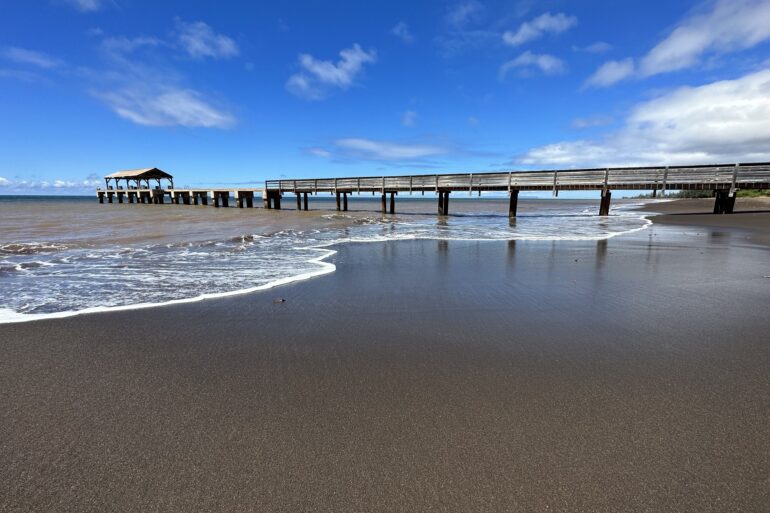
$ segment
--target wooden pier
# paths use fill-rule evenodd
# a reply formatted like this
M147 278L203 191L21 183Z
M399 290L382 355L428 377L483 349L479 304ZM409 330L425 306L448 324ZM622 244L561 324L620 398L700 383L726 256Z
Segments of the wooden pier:
M228 207L232 195L238 207L253 208L256 194L261 196L265 208L281 210L281 197L287 194L295 194L297 210L309 210L309 195L328 193L335 197L337 211L347 211L349 194L381 194L381 212L394 214L397 194L435 193L438 199L438 215L449 215L449 198L451 193L480 194L484 192L506 192L509 198L508 216L515 217L517 213L518 199L520 191L549 191L556 197L560 191L579 190L601 190L599 215L609 216L612 190L650 190L655 195L671 190L712 190L715 198L714 214L728 214L733 212L736 192L741 189L770 189L770 163L749 163L717 165L602 168L566 170L520 171L367 177L268 180L262 189L174 189L172 176L156 168L119 172L105 177L107 188L97 190L98 201L119 202L164 204L166 196L173 204L196 205L207 205L210 198L212 206ZM125 180L126 188L110 186L110 180ZM169 181L169 188L161 188L161 180ZM149 180L157 180L158 187L149 187Z

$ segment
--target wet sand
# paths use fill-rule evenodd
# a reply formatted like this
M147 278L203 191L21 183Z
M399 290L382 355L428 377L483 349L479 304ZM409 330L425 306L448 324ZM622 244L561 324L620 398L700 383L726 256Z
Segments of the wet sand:
M410 241L342 246L332 260L338 266L334 274L260 293L184 305L0 326L0 511L261 511L762 511L770 501L770 347L769 343L770 250L753 229L701 226L696 216L682 216L684 226L659 223L647 230L598 242L464 242ZM749 214L728 216L740 225Z

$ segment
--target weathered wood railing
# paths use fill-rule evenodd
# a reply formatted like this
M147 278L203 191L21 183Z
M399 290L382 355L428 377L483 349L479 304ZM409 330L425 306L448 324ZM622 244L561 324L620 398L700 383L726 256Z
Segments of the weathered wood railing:
M560 190L658 190L683 189L734 190L743 188L762 189L770 188L770 163L688 166L603 168L566 170L523 171L392 176L375 176L344 178L317 178L269 180L265 182L267 191L293 192L404 192L550 190L556 192Z

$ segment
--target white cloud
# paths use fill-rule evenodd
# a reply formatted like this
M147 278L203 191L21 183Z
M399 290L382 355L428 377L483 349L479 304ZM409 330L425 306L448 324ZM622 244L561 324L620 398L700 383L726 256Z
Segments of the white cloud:
M57 67L62 64L60 60L51 57L41 52L31 50L17 47L7 47L2 50L1 54L6 59L21 64L26 64L35 66L40 68L49 69Z
M693 66L698 63L700 57L706 52L725 53L748 48L770 38L770 0L718 0L710 11L697 14L686 19L675 28L668 37L655 46L640 62L640 72L644 76L673 71Z
M391 33L400 39L403 43L409 44L414 41L414 37L411 33L408 26L404 21L400 21L391 29Z
M450 153L450 149L442 146L425 144L397 143L397 142L359 138L338 139L335 144L346 156L368 160L383 161L415 161Z
M237 121L228 111L206 98L204 94L183 84L183 79L170 67L158 63L150 65L136 55L141 48L149 52L167 46L163 41L150 37L131 38L109 38L102 41L102 50L111 67L102 71L89 71L88 77L96 83L92 94L111 108L117 115L134 123L146 126L174 126L216 128L231 128ZM157 55L151 53L154 62Z
M137 124L151 126L174 126L216 128L231 128L235 123L235 119L228 113L214 106L205 99L201 93L191 89L184 89L172 86L146 87L136 85L109 92L97 93L99 97L109 105L116 114Z
M670 34L640 59L637 66L632 59L606 62L588 82L598 87L611 85L631 76L646 77L693 67L698 65L704 56L725 54L750 48L770 38L770 0L717 0L702 4L698 10L677 24ZM599 77L603 73L607 79L603 80Z
M505 44L512 46L518 46L539 38L549 33L554 34L558 34L564 32L577 24L577 18L573 16L569 16L561 12L554 15L547 12L527 22L522 23L516 31L506 31L502 37Z
M410 110L408 110L403 113L401 122L403 126L408 127L414 126L416 122L417 118L417 113Z
M175 22L177 34L176 35L178 42L187 53L193 58L200 59L208 57L217 59L222 58L226 59L238 55L239 49L234 40L224 35L215 33L211 27L205 23L200 21L196 22L186 22L176 17Z
M581 140L561 142L531 149L518 161L530 165L589 166L684 164L716 162L770 161L770 68L735 79L716 82L696 87L684 87L637 105L626 119L623 127L616 132L608 134L601 140Z
M364 64L376 62L376 54L375 50L365 51L356 43L350 48L340 51L340 60L336 62L318 60L309 54L301 54L298 59L302 71L291 76L287 82L286 88L295 95L311 100L317 100L325 97L329 89L334 88L345 90L352 86L356 78L363 70Z
M6 186L10 184L11 182L7 179L3 177L0 177L0 186Z
M585 81L585 87L606 87L614 84L634 74L635 72L635 65L633 59L628 58L618 61L607 61L592 75Z
M499 77L502 81L510 71L514 69L523 69L526 74L532 67L538 69L548 75L560 74L566 70L566 66L563 61L554 56L546 54L535 54L529 51L525 51L516 58L506 62L499 68Z
M105 4L104 0L63 0L68 4L80 11L85 12L93 12L99 10Z

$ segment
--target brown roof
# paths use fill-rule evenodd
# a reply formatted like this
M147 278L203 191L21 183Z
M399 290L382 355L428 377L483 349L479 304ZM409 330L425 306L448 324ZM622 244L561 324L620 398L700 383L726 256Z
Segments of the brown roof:
M171 175L157 168L145 168L141 169L137 169L120 171L105 176L105 178L130 179L169 179L173 178Z

